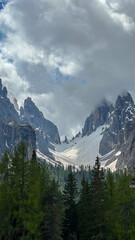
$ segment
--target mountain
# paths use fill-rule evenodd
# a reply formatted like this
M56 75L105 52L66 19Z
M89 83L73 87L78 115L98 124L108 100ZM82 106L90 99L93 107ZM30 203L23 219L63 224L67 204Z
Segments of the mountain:
M37 107L30 97L28 97L24 102L24 107L25 108L21 107L20 112L20 118L22 123L28 123L35 129L36 135L37 149L42 153L46 155L47 155L50 153L48 149L48 148L53 149L54 149L53 143L54 144L60 144L60 139L57 127L50 121L44 118L43 114Z
M0 78L0 119L4 121L6 120L9 121L18 122L18 123L20 122L20 118L17 112L14 107L14 106L11 102L7 95L8 91L7 93L7 88L2 86L2 81Z
M17 101L13 95L8 93L7 88L2 86L2 83L0 79L0 158L6 149L13 151L14 147L22 140L26 142L28 146L28 155L30 156L33 149L36 149L38 158L54 164L60 164L66 166L70 164L78 167L81 165L89 165L93 166L97 155L99 156L103 167L106 168L111 168L112 170L128 168L134 169L135 165L135 104L130 93L126 93L118 96L114 105L105 100L95 108L95 110L86 118L82 132L77 133L70 141L66 136L64 141L61 143L57 126L45 118L43 114L29 96L24 102L24 106L19 109Z
M51 151L54 156L55 156L55 160L62 162L64 165L69 164L69 162L78 166L82 164L87 165L93 165L97 155L99 156L102 164L105 168L110 168L113 170L118 169L122 169L126 167L133 168L135 167L135 110L135 105L130 93L127 93L118 97L114 106L106 101L103 101L90 115L85 121L84 126L82 130L82 134L77 135L77 137L73 137L69 144L63 143L60 145L56 145L55 151Z
M91 134L93 131L97 131L95 130L100 126L104 125L106 123L107 117L109 112L113 110L113 105L108 103L108 102L104 100L101 105L98 106L92 114L88 117L87 118L85 122L84 127L82 130L82 135L83 137L87 135L87 136Z
M54 149L54 144L60 144L60 139L57 127L50 121L44 118L43 114L37 107L29 96L24 102L24 106L19 108L17 101L13 94L7 91L7 88L2 86L2 81L0 78L0 158L7 148L12 152L14 147L21 141L25 141L28 145L29 152L29 156L33 149L37 149L41 154L44 154L50 157L51 160L53 157L49 150L49 149Z
M19 106L17 100L12 93L8 91L7 94L7 96L12 104L13 104L15 109L20 116L20 111Z
M126 167L133 168L135 167L135 159L134 161L135 154L134 147L135 127L135 105L130 93L125 94L127 95L122 96L118 96L116 102L114 111L109 115L108 122L109 126L103 137L101 142L101 146L105 145L107 144L110 148L110 150L115 150L115 155L110 160L107 164L108 165L111 161L116 161L116 168L122 168L122 169Z
M135 127L135 106L132 98L129 92L126 95L122 96L118 96L117 100L114 108L113 111L109 112L108 117L106 122L108 126L105 131L104 135L100 144L100 148L99 152L103 155L116 148L119 149L124 142L127 141L128 137L130 136L132 132Z
M13 104L11 102L7 95L7 88L2 86L2 82L0 78L0 159L6 150L11 150L9 151L13 152L15 146L17 146L20 141L24 141L27 145L27 149L28 157L31 157L33 150L36 149L36 137L35 132L31 126L27 124L23 125L20 124L20 117L18 113L15 109Z
M49 149L54 149L54 144L60 144L60 139L57 127L50 121L44 118L43 114L37 107L29 96L24 102L24 106L19 108L17 101L13 94L7 91L7 88L2 86L2 81L0 78L0 159L7 148L12 152L14 147L21 141L25 141L28 145L29 153L33 151L29 148L37 149L40 153L50 157L51 160L53 157L49 150Z

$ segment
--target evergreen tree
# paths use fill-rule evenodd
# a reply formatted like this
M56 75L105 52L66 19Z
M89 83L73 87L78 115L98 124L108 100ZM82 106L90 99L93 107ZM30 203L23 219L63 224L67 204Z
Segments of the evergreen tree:
M114 180L114 174L110 172L110 169L107 173L106 180L105 197L105 221L106 233L105 235L107 240L115 240L117 237L115 229L115 220L116 222L115 209L114 211L116 200L116 182Z
M135 233L135 192L133 188L132 189L130 185L131 183L131 176L125 171L126 172L122 173L118 180L116 184L115 195L115 202L114 209L113 213L115 216L114 230L119 240L125 240L134 239Z
M24 142L21 142L18 146L14 151L14 155L11 156L10 178L10 200L12 205L11 212L10 222L12 229L12 233L10 237L10 239L20 238L20 239L25 237L26 233L23 220L26 210L25 205L25 201L27 193L26 191L27 181L27 171L26 152L26 146Z
M91 200L90 187L87 180L83 177L82 182L82 188L80 192L80 199L78 205L79 225L78 229L79 233L79 239L81 240L85 240L90 239L91 235L90 231L91 215Z
M77 239L77 205L76 205L78 193L77 188L75 177L71 170L71 172L68 175L67 180L65 184L64 190L63 193L64 202L65 210L65 218L63 232L64 236L64 240L73 240Z
M41 201L41 169L40 164L38 164L35 151L33 151L32 157L30 161L28 163L28 179L27 192L28 194L26 200L27 211L25 215L24 223L28 233L27 234L28 239L31 239L36 240L41 239L41 234L40 227L41 221L42 223L43 215Z
M43 221L41 225L42 233L42 239L47 240L61 240L62 238L62 229L63 217L63 213L64 209L63 208L62 195L59 191L59 186L53 179L48 187L47 189L46 187L46 192L43 197L43 203L42 207L43 207L44 216Z
M5 152L5 153L0 164L0 239L2 239L5 235L5 239L9 239L10 237L9 231L6 230L9 229L10 218L11 214L11 210L10 193L10 173L9 169L10 165L10 154L9 152Z
M99 157L97 157L95 163L95 164L92 175L93 175L92 181L91 184L91 194L92 198L91 205L92 210L91 215L92 213L91 217L92 217L90 226L91 232L91 239L94 240L100 240L105 239L104 234L105 228L104 209L104 192L105 188L104 177L104 173L103 169L100 168L100 164Z

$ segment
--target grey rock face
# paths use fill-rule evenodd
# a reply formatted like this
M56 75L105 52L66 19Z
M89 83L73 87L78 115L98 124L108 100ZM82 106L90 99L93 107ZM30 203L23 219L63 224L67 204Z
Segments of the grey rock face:
M104 125L107 119L108 114L113 107L113 106L109 104L105 101L98 107L97 108L87 119L86 119L84 127L82 130L82 136L90 135L93 131L94 131L100 126Z
M23 141L25 142L27 146L27 150L28 158L31 158L33 150L36 149L36 137L35 132L30 125L18 125L17 123L11 122L7 123L0 121L0 159L6 150L11 150L9 151L13 152L15 145L16 147L19 143L19 142Z
M119 149L123 143L125 143L133 130L135 126L135 106L132 98L130 94L128 92L126 95L122 96L118 96L115 106L112 112L108 114L107 123L108 126L105 131L102 139L100 143L100 154L103 155L104 155L112 150L116 148Z
M1 158L3 154L7 149L13 152L15 146L17 146L20 141L24 141L26 143L27 147L27 154L29 158L31 158L33 150L36 149L36 137L35 132L30 125L19 125L20 123L20 118L16 110L15 109L13 104L12 104L7 96L7 91L6 87L4 87L3 88L1 78L0 80L0 158Z
M118 158L116 166L117 169L124 169L125 167L128 168L132 169L135 168L135 127L134 129L127 140L121 147L120 149L121 153L119 157Z
M118 96L118 97L114 106L102 105L100 108L100 106L86 119L84 128L83 129L83 136L91 134L96 128L105 124L105 127L103 131L103 136L100 142L99 152L105 159L109 156L109 160L106 164L107 167L111 163L117 159L116 168L123 169L124 167L135 168L135 105L130 93L126 93L126 94L122 96ZM110 153L110 155L106 155L106 154ZM118 155L115 153L119 152Z
M53 149L53 143L60 143L60 139L57 127L51 122L49 120L45 119L42 112L40 111L39 110L31 99L31 98L28 97L24 102L24 110L22 107L20 111L21 115L21 119L22 123L28 123L35 129L37 142L37 147L42 153L47 154L49 153L48 147Z
M8 97L7 96L7 91L6 87L2 87L2 83L0 78L0 119L6 121L4 120L9 121L14 121L19 123L20 121L19 116L13 105L10 101Z

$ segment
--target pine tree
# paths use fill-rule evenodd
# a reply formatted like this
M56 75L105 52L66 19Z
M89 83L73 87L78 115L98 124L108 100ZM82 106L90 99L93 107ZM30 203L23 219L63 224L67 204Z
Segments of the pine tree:
M71 172L68 175L67 180L65 184L65 185L63 193L64 200L65 212L65 218L63 231L64 235L64 240L72 240L77 239L77 207L76 205L78 193L77 188L75 177L71 170Z
M126 172L122 173L118 180L116 184L115 195L115 202L114 209L113 213L115 217L114 228L115 233L116 233L120 240L125 240L134 239L135 229L135 194L134 189L130 186L131 182L131 176L125 171Z
M11 215L11 209L10 192L10 169L9 171L10 163L10 153L6 151L1 161L0 166L0 238L1 240L4 236L6 238L4 239L9 239L10 237L9 231L6 230L9 228L10 217Z
M40 164L38 164L35 151L33 151L33 154L31 159L28 163L28 182L27 191L28 195L26 201L27 211L25 215L25 221L24 219L25 226L27 230L28 234L27 235L28 239L38 240L41 239L41 234L40 227L41 221L42 223L43 215L41 201L41 169Z
M3 225L1 233L0 231L1 239L21 239L25 238L26 234L26 230L24 224L24 217L26 209L25 206L26 193L27 179L27 172L26 151L26 145L22 141L14 151L14 152L13 156L11 153L7 152L5 154L0 165L1 178L0 193L0 200L2 204L0 211L2 217L2 214L6 216L3 219ZM6 231L2 231L5 229L6 227Z
M90 239L91 235L89 225L90 227L91 219L91 202L90 187L88 183L88 180L87 182L83 176L82 183L82 188L80 192L80 199L78 205L79 225L78 229L79 233L79 239L81 240L85 240Z
M49 185L47 189L46 187L46 192L43 197L43 203L42 207L43 207L44 216L43 221L41 226L42 232L42 239L45 240L61 240L62 238L62 231L63 213L64 209L63 208L62 195L59 190L59 185L54 181L56 180L52 180Z
M90 227L91 229L91 239L96 240L100 240L105 239L104 232L105 225L104 214L104 192L105 188L104 179L104 173L103 169L100 168L100 164L99 157L97 157L95 163L95 164L92 175L93 175L92 181L91 184L91 192L92 200L91 204L92 210L92 219Z
M116 197L116 182L114 180L114 174L109 170L107 173L105 184L106 185L105 190L105 219L106 235L106 239L109 240L113 240L117 239L117 237L115 229L115 225L116 217L114 211L115 213L114 207L115 209Z

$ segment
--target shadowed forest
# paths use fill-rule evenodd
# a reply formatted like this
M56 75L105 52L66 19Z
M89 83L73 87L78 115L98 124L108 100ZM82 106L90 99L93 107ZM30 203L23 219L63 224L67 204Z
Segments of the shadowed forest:
M0 240L59 240L135 240L135 202L134 173L131 174L125 170L113 173L103 170L100 166L99 157L95 161L95 165L93 169L89 167L85 168L82 166L77 170L70 166L66 169L62 167L48 165L37 160L34 150L31 160L27 160L26 153L26 146L22 141L15 150L13 154L6 151L0 164Z

